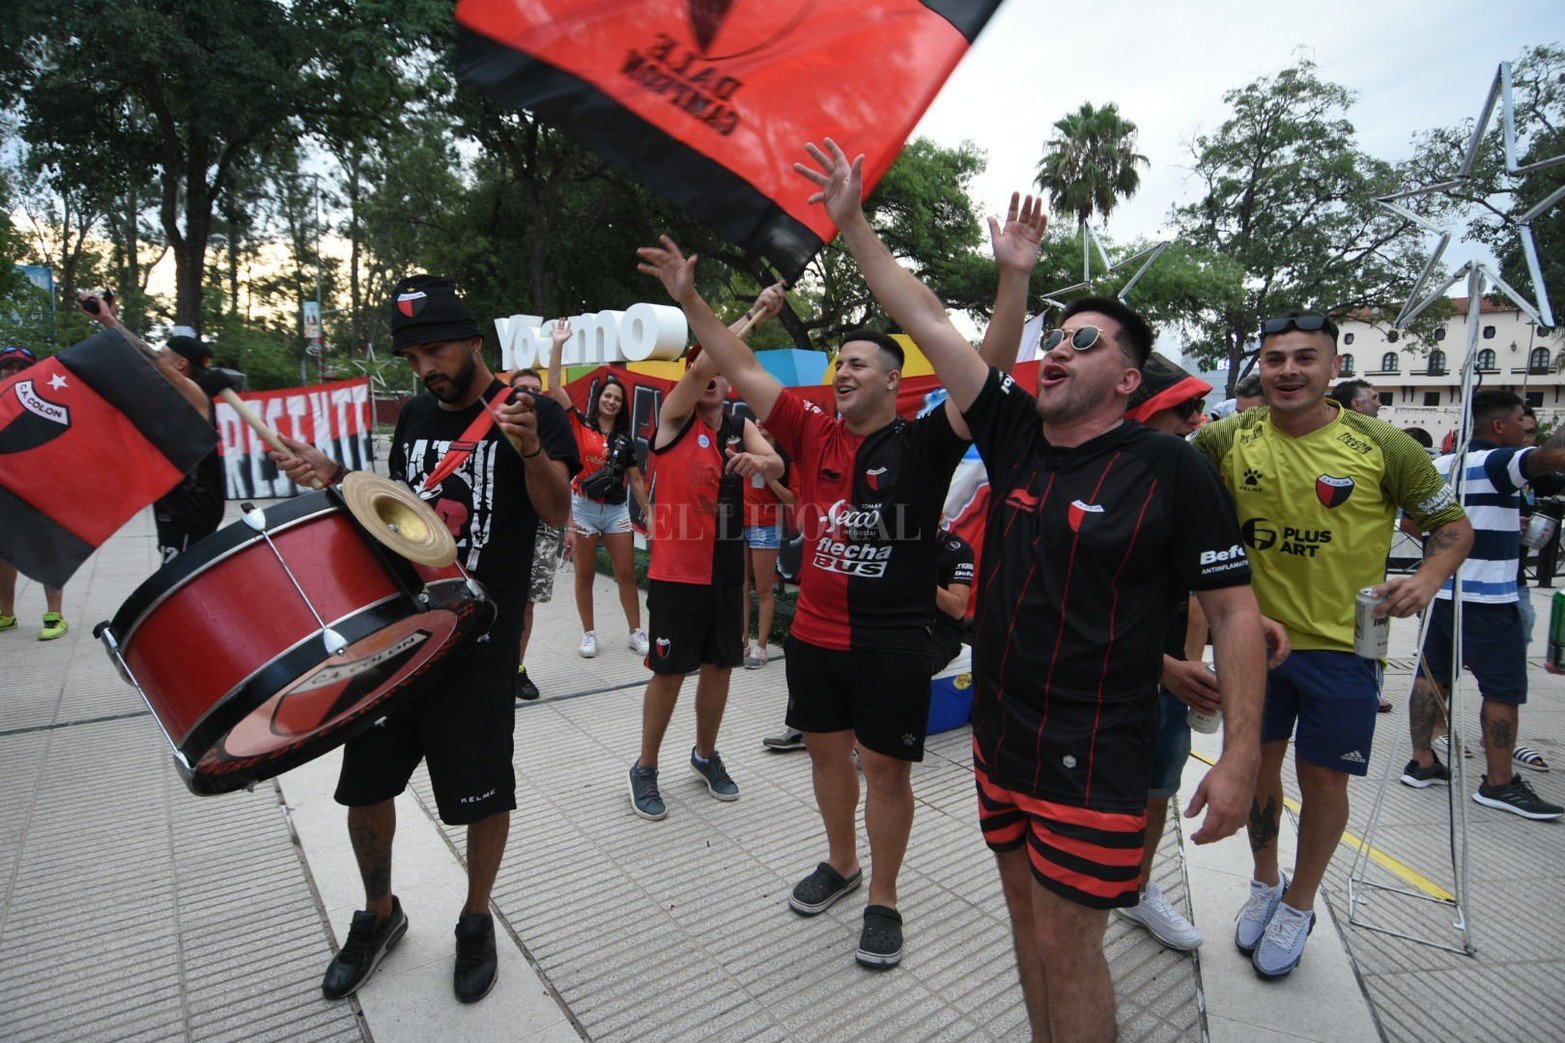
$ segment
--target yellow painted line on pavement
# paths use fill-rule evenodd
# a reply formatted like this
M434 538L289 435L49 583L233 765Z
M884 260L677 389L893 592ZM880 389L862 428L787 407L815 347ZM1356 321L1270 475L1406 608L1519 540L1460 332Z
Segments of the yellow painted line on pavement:
M1368 849L1370 859L1406 883L1418 889L1430 897L1443 901L1454 902L1456 896L1402 861L1372 845ZM1363 844L1362 838L1345 829L1340 840L1342 844L1356 849ZM1300 803L1284 795L1285 806L1297 815L1300 811ZM1193 750L1189 756L1213 767L1215 761Z

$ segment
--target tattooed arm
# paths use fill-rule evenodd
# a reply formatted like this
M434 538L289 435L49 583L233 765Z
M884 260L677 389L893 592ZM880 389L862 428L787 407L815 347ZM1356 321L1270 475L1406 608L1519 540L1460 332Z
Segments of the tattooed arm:
M1388 600L1378 612L1399 617L1413 616L1422 611L1440 588L1468 556L1475 536L1470 521L1463 516L1438 526L1428 535L1423 563L1414 574L1389 580L1380 589Z

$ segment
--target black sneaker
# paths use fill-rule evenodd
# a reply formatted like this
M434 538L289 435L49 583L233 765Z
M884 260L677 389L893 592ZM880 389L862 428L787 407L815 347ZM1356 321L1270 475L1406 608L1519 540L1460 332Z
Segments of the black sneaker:
M658 788L658 769L642 767L638 762L631 767L628 778L629 792L634 812L642 818L653 821L663 820L667 815L666 807Z
M856 960L860 965L873 969L887 969L896 965L901 961L903 953L902 918L896 909L879 905L870 905L866 907Z
M1433 764L1428 768L1421 767L1416 759L1410 760L1404 768L1400 781L1405 785L1420 789L1438 785L1449 785L1450 780L1449 769L1436 757Z
M466 1004L479 1001L491 991L497 981L497 959L493 917L488 914L468 914L460 917L455 929L456 955L453 976L453 989L459 1001Z
M525 667L521 667L519 671L515 683L515 698L521 701L534 701L540 697L540 692L536 685L530 678Z
M1480 804L1505 811L1534 820L1553 820L1565 815L1565 807L1545 801L1536 794L1525 780L1518 776L1514 777L1510 783L1503 785L1490 785L1485 774L1478 791L1473 794L1473 800Z
M362 909L354 913L347 938L329 965L322 982L322 994L327 999L340 999L354 993L368 981L383 958L400 940L407 930L408 921L397 898L393 896L392 913L383 921L378 922L374 913Z
M838 900L859 887L862 881L862 869L856 870L851 876L844 878L827 862L821 862L812 873L799 882L793 890L789 904L794 911L804 916L813 916L822 912Z

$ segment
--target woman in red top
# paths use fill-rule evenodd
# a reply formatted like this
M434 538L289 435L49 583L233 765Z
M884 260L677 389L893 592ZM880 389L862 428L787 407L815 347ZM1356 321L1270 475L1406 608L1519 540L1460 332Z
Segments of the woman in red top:
M746 648L743 664L746 669L761 669L768 661L768 643L775 611L776 566L784 529L783 510L796 502L797 497L789 485L790 476L785 457L785 471L778 480L768 482L759 475L747 481L744 490L744 537L746 545L746 588L741 602ZM749 587L753 582L758 601L757 638L754 647L749 644L750 603ZM759 432L777 452L776 439L763 426Z
M629 630L628 647L644 658L648 651L646 632L641 626L639 593L633 571L633 540L627 493L633 494L645 518L650 514L643 475L635 460L626 387L616 377L606 376L583 415L563 388L561 350L571 335L568 319L557 319L552 336L548 393L567 410L581 457L582 469L573 481L570 544L575 576L575 597L584 632L578 653L589 659L598 653L594 619L593 584L600 538L609 556ZM608 470L610 481L592 479Z

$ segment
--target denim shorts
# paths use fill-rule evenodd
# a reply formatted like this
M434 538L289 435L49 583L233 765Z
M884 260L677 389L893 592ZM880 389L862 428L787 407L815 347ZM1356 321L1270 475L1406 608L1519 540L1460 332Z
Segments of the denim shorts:
M756 549L780 549L782 540L782 526L780 521L772 526L745 526L744 531L744 539L747 546Z
M1148 795L1149 801L1170 798L1177 792L1191 749L1191 731L1188 721L1186 705L1169 691L1160 688L1160 725L1155 742L1152 772Z
M608 505L574 493L571 499L571 529L579 535L587 536L610 534L631 533L632 527L628 504Z

